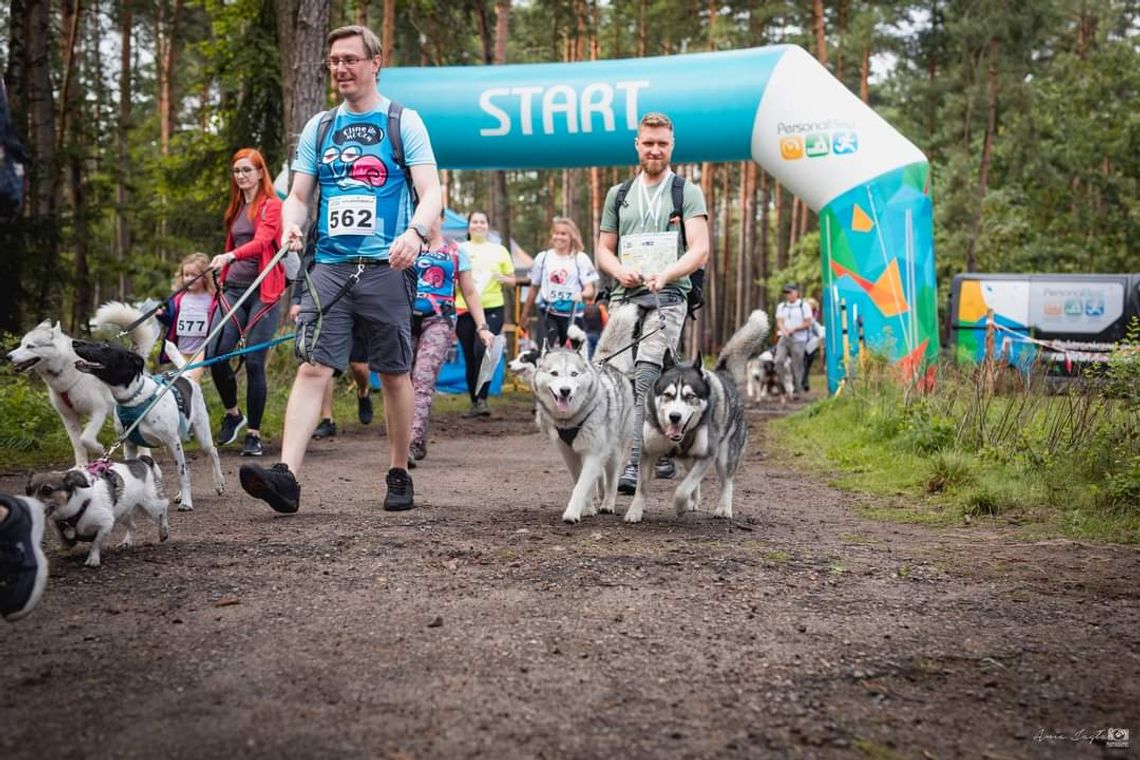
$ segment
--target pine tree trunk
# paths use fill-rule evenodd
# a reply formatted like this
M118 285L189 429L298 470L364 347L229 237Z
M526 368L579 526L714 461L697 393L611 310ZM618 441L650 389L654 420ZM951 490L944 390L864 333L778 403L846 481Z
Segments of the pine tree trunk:
M511 252L511 230L510 207L506 171L495 171L493 175L494 191L492 195L494 221L502 237L502 244ZM509 32L510 11L511 7L510 0L497 0L495 6L496 16L494 42L494 64L502 64L506 62L507 43Z
M869 45L863 49L861 62L860 77L860 97L863 103L869 103L869 81L871 51Z
M60 89L60 107L57 121L56 142L56 151L62 151L65 137L68 127L69 104L71 103L71 92L73 88L74 74L76 68L75 51L77 42L79 23L82 13L82 0L62 0L62 22L61 26L63 33L61 49L61 58L63 66L62 81Z
M972 231L968 245L966 260L967 272L977 272L976 246L980 231L983 213L984 201L988 191L988 174L992 151L992 145L997 126L998 93L997 55L1000 44L999 38L995 36L990 41L988 49L987 98L988 113L980 163L977 204Z
M823 0L813 0L812 9L812 22L814 35L815 39L817 60L826 67L828 61Z
M769 267L770 245L770 222L771 182L768 173L761 170L760 177L760 224L759 239L758 270L759 285L757 302L760 308L767 309L767 288Z
M747 254L747 241L745 232L747 204L745 200L748 190L748 160L739 163L739 193L737 205L739 212L739 231L737 241L737 252L735 270L735 290L733 327L742 324L745 305L747 283L745 274Z
M787 200L781 183L777 181L775 189L776 225L775 231L776 241L776 269L780 270L786 267L788 258L788 237L786 233L789 225Z
M756 189L758 169L757 165L751 161L746 161L745 188L742 207L743 220L742 235L744 239L744 270L743 274L744 286L744 302L743 315L746 317L754 307L755 275L754 271L755 249L755 233Z
M115 252L120 267L117 288L118 299L124 300L130 296L130 279L127 266L131 243L128 215L129 191L129 134L132 115L132 79L131 59L133 18L130 0L123 0L120 4L120 23L121 51L119 81L119 107L117 131L117 142L118 164L116 168L116 219Z
M396 60L395 39L395 0L384 0L383 7L383 32L382 43L384 50L384 57L385 65L394 65Z

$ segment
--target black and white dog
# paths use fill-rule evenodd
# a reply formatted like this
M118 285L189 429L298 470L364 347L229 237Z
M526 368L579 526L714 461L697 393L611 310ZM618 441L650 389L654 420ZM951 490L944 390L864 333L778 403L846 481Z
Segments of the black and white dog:
M91 457L99 457L104 450L97 437L107 418L113 411L115 403L109 389L95 378L77 371L75 364L78 358L72 348L72 338L63 332L59 324L45 320L23 336L18 347L6 355L17 372L36 371L48 387L51 404L60 416L72 446L75 466L85 465ZM111 302L100 307L93 322L98 326L127 326L138 316L137 311L121 303ZM157 327L152 320L134 327L129 336L139 356L147 357L158 336Z
M715 369L711 372L703 368L700 354L692 363L675 363L671 354L667 354L664 370L646 397L641 460L651 462L662 456L673 457L688 471L674 492L674 509L678 515L696 509L700 498L700 484L708 469L715 465L720 482L720 498L714 517L732 518L733 480L747 443L747 424L738 384L743 384L746 363L767 338L770 325L764 311L755 310L745 325L732 336L720 354ZM637 490L624 518L626 522L635 523L642 520L649 483L653 475L653 467L640 467Z
M124 431L141 414L141 420L124 447L129 458L134 457L134 445L163 446L171 453L178 467L181 492L179 510L193 510L190 478L182 443L192 435L211 460L216 491L220 496L224 491L225 483L217 450L212 440L209 417L201 389L196 382L181 376L148 412L148 407L162 388L159 382L144 372L144 360L133 352L116 345L75 340L72 345L79 358L75 365L79 371L91 374L106 384L116 402L115 414Z
M145 456L117 463L108 463L93 471L84 468L35 474L29 480L25 492L43 502L45 516L53 522L63 543L70 548L80 541L90 541L92 545L85 564L93 568L100 565L103 546L116 524L126 525L126 535L119 546L129 546L133 544L134 516L140 511L158 523L160 543L169 538L168 505L162 483L161 471L152 458Z

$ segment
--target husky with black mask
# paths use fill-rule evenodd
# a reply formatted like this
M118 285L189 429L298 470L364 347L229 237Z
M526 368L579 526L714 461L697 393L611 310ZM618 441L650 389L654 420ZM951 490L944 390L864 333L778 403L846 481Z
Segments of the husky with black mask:
M666 353L664 369L645 398L642 453L649 457L672 456L687 472L673 494L674 509L678 515L696 510L700 499L700 484L709 468L715 466L720 482L720 498L713 517L732 518L733 480L747 443L747 423L744 417L744 404L737 386L744 383L745 364L764 343L769 331L768 315L758 310L753 312L746 324L732 336L718 357L714 370L705 370L699 353L693 362L677 363L671 353ZM641 522L645 507L648 484L653 474L650 468L640 468L636 492L624 519L630 523Z

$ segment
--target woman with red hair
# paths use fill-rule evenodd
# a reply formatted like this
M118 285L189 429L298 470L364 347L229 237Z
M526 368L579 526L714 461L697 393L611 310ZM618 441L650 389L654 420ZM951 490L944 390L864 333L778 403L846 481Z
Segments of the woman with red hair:
M218 304L211 320L212 329L223 319L227 322L207 351L207 357L219 356L234 350L241 338L248 347L271 340L278 321L280 299L285 287L284 267L280 262L266 275L255 292L236 311L232 307L274 257L280 245L282 205L274 190L264 158L257 149L243 148L235 153L231 160L230 200L224 216L226 232L226 252L214 257L210 267L221 270ZM242 450L242 456L261 456L263 452L260 434L260 426L266 402L267 388L265 371L267 348L243 355L247 379L246 401L248 418L238 408L236 377L229 360L210 364L212 378L227 411L215 439L216 445L226 445L235 441L241 429L249 423Z

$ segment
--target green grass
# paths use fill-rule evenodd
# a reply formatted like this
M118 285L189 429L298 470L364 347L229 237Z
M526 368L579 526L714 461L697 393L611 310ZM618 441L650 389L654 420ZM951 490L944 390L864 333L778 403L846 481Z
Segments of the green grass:
M1140 409L1133 399L1102 395L1046 397L1026 390L989 397L981 396L964 378L947 376L930 395L906 394L891 382L876 382L868 377L859 389L814 404L771 425L772 449L785 465L809 468L842 489L876 497L856 508L861 514L875 519L947 526L974 521L992 521L1015 526L1024 538L1065 537L1082 540L1140 543Z

